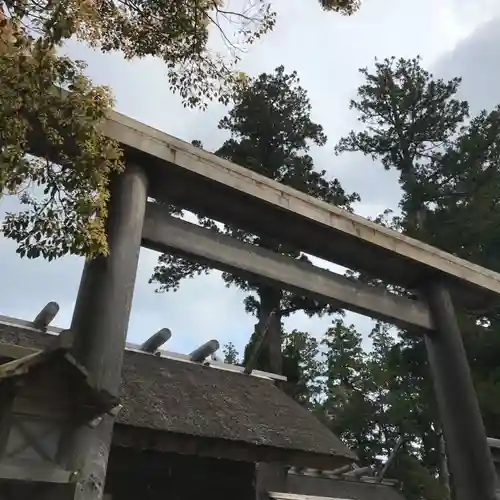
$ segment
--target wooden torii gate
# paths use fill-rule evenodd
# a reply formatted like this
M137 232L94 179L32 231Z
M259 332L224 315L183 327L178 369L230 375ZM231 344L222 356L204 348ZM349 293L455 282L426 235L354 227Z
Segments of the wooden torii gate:
M106 135L120 143L124 149L127 168L113 183L108 224L110 256L87 261L83 273L71 327L75 334L74 356L86 367L100 388L112 394L119 391L123 354L141 246L187 257L226 271L315 297L357 312L387 321L424 336L440 412L457 500L495 500L496 476L453 305L469 311L481 312L500 302L500 275L407 237L278 183L115 112L111 112L105 126ZM148 202L149 197L163 201L290 245L312 255L352 269L365 272L412 291L418 299L404 298L354 281L342 276L210 231L170 216L163 206ZM113 416L106 416L97 428L83 427L72 434L65 462L67 469L80 471L74 498L78 500L101 499L113 424Z

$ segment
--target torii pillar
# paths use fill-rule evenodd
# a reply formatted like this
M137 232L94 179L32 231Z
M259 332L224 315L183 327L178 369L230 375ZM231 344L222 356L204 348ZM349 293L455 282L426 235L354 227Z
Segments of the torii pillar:
M487 439L478 401L451 297L445 284L436 281L421 291L428 301L435 326L435 330L425 335L425 343L444 435L454 490L454 499L459 500L499 500L496 495L497 477Z
M73 348L75 358L87 369L99 388L105 389L115 395L119 395L124 351L139 258L148 191L147 177L143 169L137 166L128 165L125 171L112 182L107 226L109 249L109 256L89 260L85 263L72 320L71 328L75 335ZM103 500L107 465L113 429L113 417L107 414L95 429L81 424L69 435L64 457L65 467L77 472L75 500Z

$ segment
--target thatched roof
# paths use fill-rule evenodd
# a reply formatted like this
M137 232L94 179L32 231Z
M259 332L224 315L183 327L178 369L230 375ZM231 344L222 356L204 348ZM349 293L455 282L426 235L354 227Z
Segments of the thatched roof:
M156 441L159 434L180 435L249 445L259 449L271 448L287 452L323 458L337 464L353 462L356 456L342 444L339 439L306 410L274 386L273 382L242 374L196 364L126 350L124 361L122 396L123 409L118 416L118 427L147 431L149 436L154 432ZM27 347L43 348L54 342L54 337L25 327L0 323L0 342L11 343Z

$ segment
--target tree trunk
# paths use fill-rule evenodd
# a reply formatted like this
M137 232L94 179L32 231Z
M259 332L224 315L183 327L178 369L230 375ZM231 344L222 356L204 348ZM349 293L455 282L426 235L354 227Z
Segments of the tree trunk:
M283 369L282 356L281 316L280 312L281 298L281 291L271 287L263 286L259 288L260 307L259 312L259 328L263 328L266 323L271 312L275 310L275 315L271 320L269 326L268 331L263 343L263 349L266 353L266 358L267 365L266 369L272 373L281 374Z
M261 286L258 291L260 300L259 317L259 329L263 328L272 312L276 311L269 324L267 333L262 346L267 371L278 374L282 374L283 367L282 354L281 313L280 307L281 305L281 291L277 289L265 286ZM264 500L269 498L268 491L286 491L286 471L285 464L279 463L259 463L256 470L257 486L257 500ZM277 387L283 390L283 384L276 382Z

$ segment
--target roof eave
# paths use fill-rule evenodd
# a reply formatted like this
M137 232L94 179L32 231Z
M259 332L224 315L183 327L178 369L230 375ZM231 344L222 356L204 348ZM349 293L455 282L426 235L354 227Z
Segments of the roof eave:
M259 445L241 441L233 441L216 438L210 438L191 435L185 435L119 424L115 424L113 438L113 446L182 454L195 455L240 461L252 462L281 463L292 466L315 468L335 468L355 462L358 458L349 450L344 454L328 454L289 448L275 447L268 445Z

